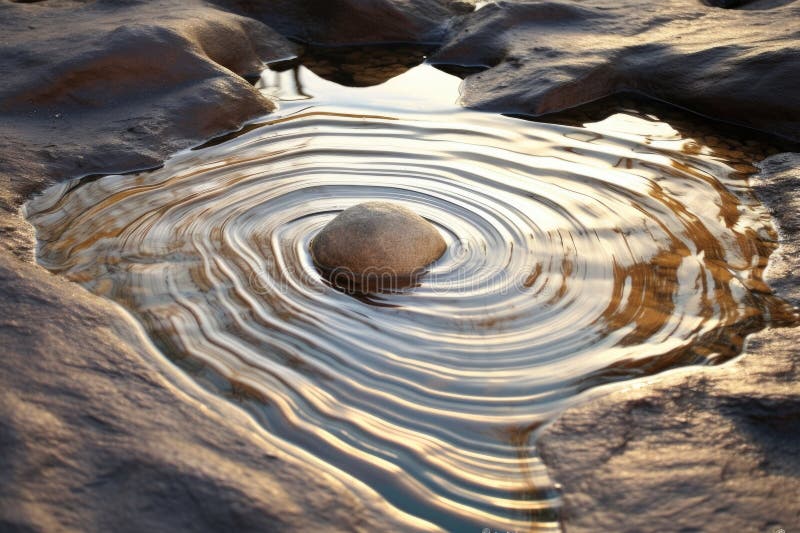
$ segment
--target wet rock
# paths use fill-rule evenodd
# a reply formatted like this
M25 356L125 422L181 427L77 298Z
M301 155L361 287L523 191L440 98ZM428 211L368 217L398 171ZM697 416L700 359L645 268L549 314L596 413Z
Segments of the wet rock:
M725 8L735 8L748 3L752 2L754 0L704 0L704 3L711 6Z
M442 236L432 224L409 209L389 202L365 202L346 209L324 227L313 240L311 249L315 264L330 274L337 284L347 284L352 282L361 287L382 287L413 279L428 265L440 257L446 249L446 244Z
M424 62L426 57L432 50L431 46L408 45L380 45L352 47L343 46L327 47L307 47L302 58L302 64L317 75L341 85L356 87L366 87L381 84Z
M268 2L256 2L237 0L220 0L221 3L264 22L283 34L306 43L324 45L344 45L390 43L439 43L444 35L449 22L455 15L464 13L469 7L462 2L452 2L445 0L272 0Z
M800 211L800 197L797 193L800 189L800 153L785 153L771 156L759 164L761 171L758 178L750 182L760 200L769 208L773 217L778 221L780 246L770 257L769 267L767 271L770 287L797 306L800 306L800 284L797 277L800 272Z
M708 369L685 369L640 383L632 382L623 389L567 411L541 435L538 446L550 473L563 487L564 506L562 518L567 531L688 531L707 529L730 531L774 531L800 523L800 465L796 444L800 438L800 365L796 364L800 330L796 328L766 330L748 338L746 353L733 364ZM767 159L755 189L780 223L781 247L772 257L768 273L778 293L797 306L800 302L798 239L800 235L797 186L800 181L800 154L781 154Z
M0 32L3 36L0 55L0 158L5 161L0 180L19 197L39 189L49 179L101 172L125 171L159 164L169 154L219 133L236 128L244 121L269 112L275 106L240 76L260 70L263 62L293 54L294 45L258 21L209 7L205 3L192 1L161 4L142 2L49 2L0 5Z
M672 0L658 3L657 9L648 0L589 0L582 2L498 2L487 5L456 24L442 49L431 58L434 63L486 69L467 77L463 88L463 103L475 108L539 116L585 103L619 92L634 91L713 117L800 140L800 95L795 82L800 76L800 39L795 26L800 17L800 3L765 0L749 3L745 9L719 9L695 0Z

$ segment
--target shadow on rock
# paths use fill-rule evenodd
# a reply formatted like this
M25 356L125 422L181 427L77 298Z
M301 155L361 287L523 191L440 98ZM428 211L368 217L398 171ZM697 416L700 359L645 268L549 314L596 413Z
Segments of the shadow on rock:
M434 64L473 68L482 67L487 70L466 76L463 99L467 106L493 111L541 116L625 91L639 92L714 118L767 131L800 141L800 95L795 82L800 76L800 38L795 27L800 15L799 3L753 2L750 9L719 9L694 0L659 2L657 7L645 0L588 0L579 4L571 2L492 3L461 19L452 28L444 46L431 58Z

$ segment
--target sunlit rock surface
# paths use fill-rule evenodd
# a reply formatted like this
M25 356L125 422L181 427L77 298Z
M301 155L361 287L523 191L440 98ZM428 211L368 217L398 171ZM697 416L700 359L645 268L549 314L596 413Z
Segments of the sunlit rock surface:
M387 283L393 284L398 280L411 280L421 273L424 267L440 257L446 249L445 241L433 225L409 209L390 202L365 202L346 209L322 229L312 242L311 250L316 264L333 275L346 278L340 281L351 281L358 285L380 284L383 277Z
M244 120L270 112L274 106L240 75L257 74L265 61L278 59L293 53L295 47L283 37L257 21L216 9L197 1L165 3L103 2L79 3L50 1L26 4L0 4L0 34L4 35L0 63L0 155L4 162L1 179L3 184L23 193L38 188L41 180L100 172L122 171L158 165L168 154L226 130L237 128Z
M716 369L680 371L651 385L639 384L566 411L539 439L539 449L554 479L561 483L565 505L562 518L568 531L684 531L709 529L725 531L775 531L800 524L800 461L796 450L800 435L800 371L797 348L800 343L800 332L796 329L769 329L748 338L748 351L736 364ZM800 304L798 237L800 233L800 202L795 194L800 184L800 156L784 154L770 157L763 166L763 175L754 188L776 217L781 231L781 248L773 255L769 272L777 292L796 305Z
M231 402L203 391L157 353L130 320L123 318L115 306L38 267L11 259L6 252L0 252L0 455L0 529L4 531L354 531L368 524L381 524L395 531L431 529L395 511L371 490L267 434ZM234 393L246 396L246 389Z
M584 103L621 91L636 91L717 118L800 139L800 92L795 81L800 79L800 37L797 32L800 3L777 0L761 0L748 3L743 9L722 9L704 4L699 0L675 0L654 3L647 0L589 0L581 2L533 2L511 1L491 3L456 24L444 47L434 55L433 62L488 69L466 77L463 100L466 105L483 109L540 116Z

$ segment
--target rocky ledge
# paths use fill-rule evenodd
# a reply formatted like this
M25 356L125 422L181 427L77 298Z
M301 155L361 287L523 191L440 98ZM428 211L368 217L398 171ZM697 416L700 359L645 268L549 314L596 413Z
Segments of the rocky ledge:
M796 80L800 79L800 37L797 28L800 17L800 3L783 0L758 0L744 3L740 9L723 9L695 0L589 0L581 1L495 1L457 22L440 50L431 59L439 65L467 66L482 72L467 76L462 100L469 106L501 112L541 116L624 91L638 92L711 117L768 131L800 141L800 94Z

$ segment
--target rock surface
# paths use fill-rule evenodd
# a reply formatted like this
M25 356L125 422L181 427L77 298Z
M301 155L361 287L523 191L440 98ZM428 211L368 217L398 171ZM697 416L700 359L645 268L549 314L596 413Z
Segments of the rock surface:
M431 58L436 64L478 67L485 70L467 77L463 89L463 102L468 106L489 110L538 116L589 102L616 92L635 91L716 118L775 133L800 141L800 91L795 80L800 79L800 33L796 30L800 14L800 2L761 0L748 3L745 9L722 9L703 4L700 0L670 0L658 3L647 0L588 0L539 2L503 1L490 3L456 24L442 49Z
M412 279L429 264L439 258L445 252L446 244L442 236L432 224L409 209L393 203L376 201L358 204L343 211L324 227L312 241L311 250L315 263L326 271L332 272L334 277L344 276L345 280L361 285L378 282L384 277L390 285L398 280Z
M471 3L448 0L271 0L267 2L257 2L237 0L219 0L220 4L230 6L243 13L262 21L293 39L312 44L343 45L386 43L440 43L453 16L473 10Z
M3 37L0 65L0 152L4 164L0 170L0 188L14 192L12 199L6 198L4 208L13 210L27 195L54 181L84 174L118 172L159 165L167 155L219 133L237 128L243 121L269 112L275 106L237 74L258 73L264 62L292 54L295 45L257 21L215 9L198 2L99 2L83 3L50 1L31 4L0 3L0 33Z
M800 329L769 329L748 338L746 352L736 363L708 369L684 369L640 383L632 382L622 390L566 411L539 439L539 450L554 479L562 485L565 504L562 517L566 531L776 531L782 527L789 531L800 523L800 461L797 445L800 440ZM800 199L796 196L800 183L800 154L779 154L765 161L761 179L754 187L780 224L781 247L773 254L768 274L777 293L800 306L800 285L796 276L800 269Z

